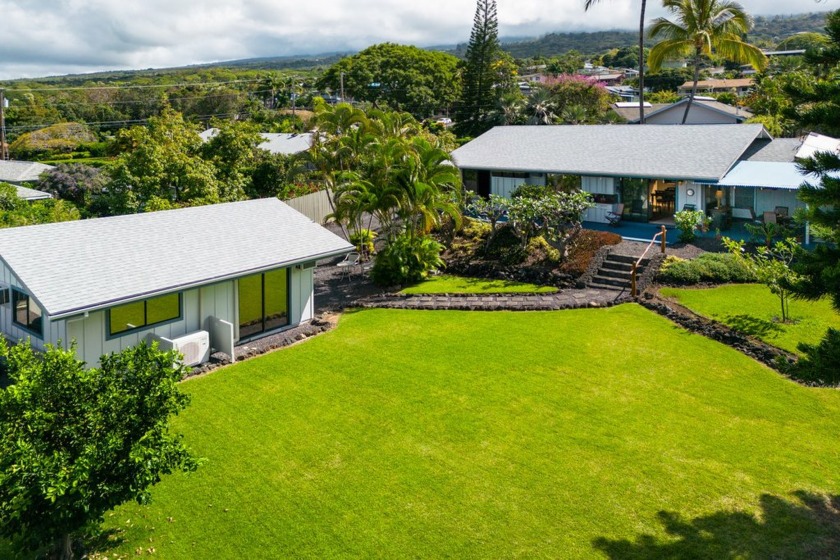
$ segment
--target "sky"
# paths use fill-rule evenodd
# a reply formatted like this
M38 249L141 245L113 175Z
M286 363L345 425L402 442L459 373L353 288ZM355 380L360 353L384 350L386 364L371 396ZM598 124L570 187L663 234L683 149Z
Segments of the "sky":
M89 0L0 0L0 20L3 24L0 79L83 73L105 70L160 68L247 58L354 51L385 41L426 46L467 42L475 10L475 0ZM583 9L583 0L497 0L500 37L538 36L548 32L592 31L638 27L638 0L603 0L586 14ZM840 0L740 0L751 15L785 14L838 9ZM648 13L651 18L662 14L659 2L649 1Z

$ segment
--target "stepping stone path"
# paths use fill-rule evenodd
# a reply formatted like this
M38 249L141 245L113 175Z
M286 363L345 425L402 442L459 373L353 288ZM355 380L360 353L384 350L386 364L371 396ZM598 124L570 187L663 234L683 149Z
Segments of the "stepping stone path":
M606 307L626 302L631 300L628 293L609 290L588 288L566 290L553 294L432 294L420 295L386 294L364 297L355 301L354 306L367 308L442 310L496 311L500 310L521 311L555 310L579 308Z

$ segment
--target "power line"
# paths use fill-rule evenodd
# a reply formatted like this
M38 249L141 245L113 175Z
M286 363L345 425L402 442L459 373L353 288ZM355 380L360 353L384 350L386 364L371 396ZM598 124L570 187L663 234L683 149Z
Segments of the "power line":
M14 89L6 89L7 92L14 93L56 91L82 91L86 90L139 89L162 88L201 86L216 86L245 83L254 83L262 81L261 79L252 79L248 80L235 80L224 82L191 82L172 84L157 84L135 85L104 86L81 86L59 87L30 88Z

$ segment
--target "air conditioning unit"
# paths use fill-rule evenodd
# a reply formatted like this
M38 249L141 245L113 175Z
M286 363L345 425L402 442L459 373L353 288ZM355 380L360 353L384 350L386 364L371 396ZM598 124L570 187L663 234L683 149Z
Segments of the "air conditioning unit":
M210 352L210 344L209 333L206 331L198 331L173 340L172 341L175 350L179 351L183 356L183 365L192 366L206 362L209 358Z

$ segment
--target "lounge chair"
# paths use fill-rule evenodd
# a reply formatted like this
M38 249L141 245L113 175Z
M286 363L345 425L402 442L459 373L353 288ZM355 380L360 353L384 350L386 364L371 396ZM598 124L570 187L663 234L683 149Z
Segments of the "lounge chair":
M622 219L624 207L624 203L618 203L613 205L613 209L607 212L605 216L610 226L617 227L620 223Z
M346 255L344 259L337 264L336 266L340 268L342 273L343 278L349 278L352 271L353 267L359 266L361 261L361 256L359 252L351 252Z

